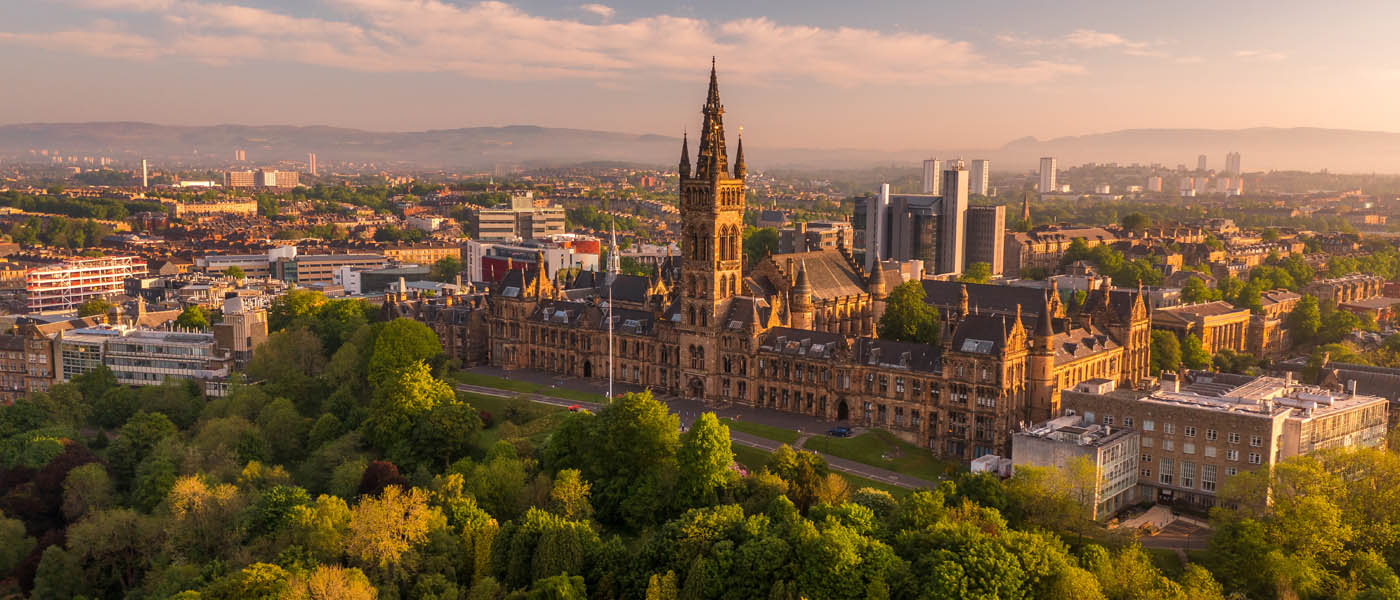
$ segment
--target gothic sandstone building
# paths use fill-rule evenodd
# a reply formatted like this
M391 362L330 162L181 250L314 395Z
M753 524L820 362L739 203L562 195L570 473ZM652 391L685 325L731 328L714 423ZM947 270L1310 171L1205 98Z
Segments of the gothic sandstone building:
M512 271L491 291L486 321L489 363L505 368L535 368L579 377L602 378L609 376L609 328L613 332L612 373L616 380L718 404L760 407L883 428L949 458L965 461L988 453L1009 454L1011 434L1025 424L1047 420L1059 412L1059 391L1089 379L1106 378L1130 388L1148 375L1149 310L1140 291L1094 292L1076 314L1069 314L1057 294L1034 289L922 280L928 302L940 309L943 336L939 345L882 340L875 334L888 292L902 279L892 267L866 270L843 248L775 255L747 265L741 252L746 170L741 139L730 166L716 77L713 65L694 166L685 139L680 160L681 256L671 257L650 277L586 271L567 278L550 272L547 266Z

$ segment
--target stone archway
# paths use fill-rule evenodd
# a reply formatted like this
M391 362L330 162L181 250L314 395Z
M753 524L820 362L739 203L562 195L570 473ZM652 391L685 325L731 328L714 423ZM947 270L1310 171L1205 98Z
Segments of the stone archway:
M590 361L585 361L583 367L583 373L585 378L593 378L593 369Z
M692 377L688 387L691 397L697 399L704 399L704 385L701 379L697 377Z
M841 399L837 404L836 419L838 421L847 421L849 418L849 408L845 399Z

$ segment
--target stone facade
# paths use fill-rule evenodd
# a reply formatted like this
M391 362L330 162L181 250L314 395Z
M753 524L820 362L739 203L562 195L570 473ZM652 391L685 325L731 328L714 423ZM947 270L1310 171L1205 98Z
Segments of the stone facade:
M1204 350L1212 355L1224 349L1243 353L1247 347L1250 313L1249 309L1239 309L1227 302L1216 301L1158 309L1153 315L1152 328L1173 332L1183 339L1189 334L1194 334L1201 340Z

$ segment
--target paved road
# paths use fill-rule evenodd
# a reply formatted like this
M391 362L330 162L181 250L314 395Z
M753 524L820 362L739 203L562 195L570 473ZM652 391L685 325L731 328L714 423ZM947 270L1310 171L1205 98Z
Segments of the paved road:
M820 433L829 428L831 424L812 417L755 408L709 407L696 400L658 396L680 419L682 426L687 427L704 412L714 412L717 416L759 423L794 430L800 433ZM818 452L834 470L888 484L911 489L929 489L935 487L937 483ZM519 370L507 372L499 369L482 367L471 371L496 376L594 393L606 393L605 383L600 391L596 382L556 376L545 372ZM525 394L477 385L455 384L458 390L499 397L521 396L533 402L566 407L575 405L595 411L601 405L539 394ZM735 443L771 452L783 443L737 431L731 430L731 440ZM640 387L616 385L614 392L618 394L641 390Z

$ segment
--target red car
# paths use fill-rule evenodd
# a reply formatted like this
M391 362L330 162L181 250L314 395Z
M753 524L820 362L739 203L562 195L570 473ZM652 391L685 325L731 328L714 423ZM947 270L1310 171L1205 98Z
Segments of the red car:
M568 407L569 412L576 412L582 409L581 408L578 404L573 404Z

